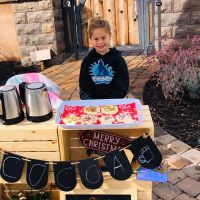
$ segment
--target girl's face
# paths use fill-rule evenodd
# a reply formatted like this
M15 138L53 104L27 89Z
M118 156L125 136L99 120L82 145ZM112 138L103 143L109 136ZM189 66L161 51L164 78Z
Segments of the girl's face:
M102 28L97 28L93 30L92 35L90 39L91 43L93 47L94 49L95 47L96 52L102 55L103 55L109 51L110 43L111 38L109 33L105 32L106 31Z

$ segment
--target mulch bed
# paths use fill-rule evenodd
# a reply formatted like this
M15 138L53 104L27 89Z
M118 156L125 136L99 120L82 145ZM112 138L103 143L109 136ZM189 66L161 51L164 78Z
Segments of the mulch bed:
M187 144L191 146L200 150L200 100L195 100L193 101L185 99L180 102L176 102L165 99L162 93L161 87L157 85L156 80L150 79L147 83L144 89L143 100L144 98L144 104L149 104L151 112L154 122L159 125L170 134Z
M39 67L35 65L27 67L22 67L20 62L13 61L9 61L11 62L0 62L0 85L4 85L9 78L13 76L18 74L34 72L38 72L40 71Z

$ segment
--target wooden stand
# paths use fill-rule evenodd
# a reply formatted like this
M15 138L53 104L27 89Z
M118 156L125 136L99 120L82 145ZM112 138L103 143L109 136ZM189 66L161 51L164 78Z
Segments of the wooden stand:
M69 130L63 129L57 126L52 118L51 120L41 123L35 123L25 120L19 124L7 126L3 125L0 125L0 147L5 151L13 152L18 155L21 155L27 158L38 159L49 161L53 161L78 160L88 158L85 147L82 146L79 141L79 130ZM90 190L84 187L81 183L79 175L77 175L78 181L76 188L72 191L67 193L60 191L60 197L58 197L58 189L54 197L51 198L54 200L66 200L66 194L131 194L131 200L135 199L142 200L152 200L152 183L148 181L137 181L134 175L126 181L118 181L112 178L108 173L104 173L104 182L101 188L94 190ZM149 133L151 137L154 137L154 127L148 106L142 106L144 118L144 123L129 129L109 129L104 131L118 134L119 135L127 136L136 138L144 133ZM22 176L16 184L26 184L26 167ZM49 178L48 183L54 183L53 169L51 164L50 167ZM4 179L0 178L0 183L4 183ZM132 152L128 155L127 153L128 158L132 156ZM1 154L1 160L3 154Z
M108 172L103 173L104 177L104 183L99 189L93 190L88 189L83 186L78 175L78 182L76 187L73 191L67 192L60 192L60 200L67 200L66 195L69 194L90 194L94 195L101 194L131 194L131 200L152 200L152 182L146 181L137 181L135 175L132 175L128 180L124 181L118 181L114 179L110 176ZM86 148L80 144L79 139L79 134L80 130L68 130L59 128L59 136L60 148L61 160L70 160L75 161L83 159L88 157L86 152ZM154 137L154 127L151 116L148 106L142 106L144 118L144 122L139 125L129 129L107 129L103 131L113 133L119 135L127 136L132 138L136 138L144 133L148 133L152 137ZM128 158L132 157L132 153L130 151L127 155Z

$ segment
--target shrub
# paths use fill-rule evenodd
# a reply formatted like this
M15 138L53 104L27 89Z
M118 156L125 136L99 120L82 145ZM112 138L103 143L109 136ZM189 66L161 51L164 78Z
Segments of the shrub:
M172 44L167 45L163 45L161 49L157 51L154 57L151 56L150 59L152 62L152 58L157 58L155 62L159 69L156 73L157 82L161 85L162 91L165 97L165 98L173 100L182 100L183 97L188 97L191 99L195 99L200 98L200 68L199 64L200 50L200 34L191 38L188 37L184 42L178 42L177 40L173 40Z

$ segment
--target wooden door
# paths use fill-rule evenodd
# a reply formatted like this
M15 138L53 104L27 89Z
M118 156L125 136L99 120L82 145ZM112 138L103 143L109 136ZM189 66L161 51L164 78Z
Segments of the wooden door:
M87 48L91 46L89 43L87 29L88 21L91 17L98 16L102 16L109 21L112 31L112 35L111 46L123 46L128 45L135 46L139 46L140 41L139 34L139 17L138 4L137 6L139 0L86 0L84 8L82 14L82 19L83 23L82 28L83 42L83 46Z

